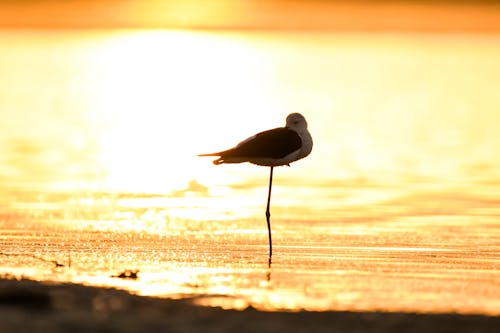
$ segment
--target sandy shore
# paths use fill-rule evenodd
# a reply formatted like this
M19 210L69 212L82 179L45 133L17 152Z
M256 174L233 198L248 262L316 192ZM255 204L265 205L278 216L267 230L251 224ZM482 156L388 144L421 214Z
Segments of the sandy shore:
M371 312L264 312L249 308L243 311L225 310L220 308L202 307L193 304L192 299L173 300L136 296L121 290L81 286L73 284L62 284L44 283L27 280L0 279L0 332L198 332L352 332L492 332L500 326L500 317L493 317L477 315L393 313Z

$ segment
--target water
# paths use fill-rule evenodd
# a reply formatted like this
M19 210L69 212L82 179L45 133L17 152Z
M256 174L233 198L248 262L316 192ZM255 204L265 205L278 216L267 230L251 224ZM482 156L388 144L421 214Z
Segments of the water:
M281 33L221 33L170 31L0 31L0 119L0 247L1 273L40 279L121 287L140 294L173 297L200 295L199 304L241 308L251 305L261 309L325 310L329 309L481 313L500 314L500 194L498 115L500 104L498 89L500 44L496 35ZM272 217L274 253L271 268L267 261L267 232L264 218L268 169L247 165L213 167L209 160L193 157L199 153L227 148L258 131L283 125L287 113L300 112L307 117L316 147L307 159L276 170L272 202ZM139 280L125 280L112 277L127 269L139 270ZM52 259L65 266L57 268Z

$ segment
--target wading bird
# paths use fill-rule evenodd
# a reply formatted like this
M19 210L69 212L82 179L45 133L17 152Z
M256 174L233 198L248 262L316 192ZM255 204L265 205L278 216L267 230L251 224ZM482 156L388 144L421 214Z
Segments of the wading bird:
M215 153L205 154L201 154L197 156L215 156L220 157L212 162L217 165L228 163L240 163L247 162L258 165L270 167L270 174L266 215L269 239L269 263L271 262L272 252L272 244L270 218L270 204L273 174L274 167L286 165L288 166L293 162L308 156L312 150L313 143L312 138L307 128L307 123L304 117L298 113L293 113L287 116L285 127L276 128L259 133L241 142L233 148Z

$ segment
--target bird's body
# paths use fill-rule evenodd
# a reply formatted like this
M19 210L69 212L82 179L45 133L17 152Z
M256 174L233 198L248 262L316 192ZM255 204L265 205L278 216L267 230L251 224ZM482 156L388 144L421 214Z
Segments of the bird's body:
M277 166L288 165L293 162L308 156L312 150L313 143L312 138L307 128L307 123L304 117L298 113L291 113L286 119L286 123L285 127L276 128L267 131L261 132L241 142L233 148L215 153L197 155L200 156L215 156L220 157L212 162L217 165L228 163L238 163L249 162L258 165L270 167L270 175L266 214L269 239L269 268L271 264L272 250L271 228L270 219L270 203L273 174L273 169Z
M261 132L241 142L233 148L219 152L199 155L200 156L219 156L213 164L236 163L249 162L257 165L266 166L275 166L288 165L293 162L307 156L311 152L313 143L312 138L307 129L307 123L302 115L294 113L287 116L286 126Z

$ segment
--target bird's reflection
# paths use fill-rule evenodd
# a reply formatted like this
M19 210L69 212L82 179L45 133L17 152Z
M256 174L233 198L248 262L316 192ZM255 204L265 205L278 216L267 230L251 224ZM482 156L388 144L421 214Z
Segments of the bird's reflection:
M272 261L272 257L269 257L268 262L268 268L266 274L266 279L268 283L269 286L271 282L271 269Z

